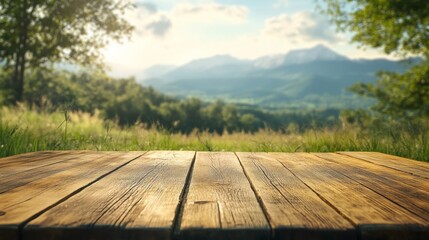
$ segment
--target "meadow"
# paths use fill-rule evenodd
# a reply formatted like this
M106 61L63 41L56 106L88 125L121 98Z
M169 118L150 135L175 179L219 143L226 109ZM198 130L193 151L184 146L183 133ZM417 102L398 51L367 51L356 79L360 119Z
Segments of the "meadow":
M89 150L104 151L113 150L117 151L170 150L228 151L271 152L324 152L347 151L376 151L410 158L423 161L429 161L429 129L427 125L423 124L418 127L408 128L402 125L363 129L357 126L344 124L328 128L308 129L302 132L279 133L266 128L254 133L235 132L231 133L226 132L222 134L194 131L189 134L173 133L156 126L149 127L139 123L126 127L121 127L111 121L102 120L98 113L92 114L81 112L64 112L58 111L49 113L35 111L22 107L0 107L0 157L28 152L46 150Z

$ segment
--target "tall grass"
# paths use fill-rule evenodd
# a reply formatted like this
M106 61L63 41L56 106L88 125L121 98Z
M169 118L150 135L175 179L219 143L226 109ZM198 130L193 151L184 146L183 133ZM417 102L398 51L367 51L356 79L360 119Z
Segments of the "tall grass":
M195 132L189 135L179 134L153 128L149 129L140 124L125 128L118 127L115 123L103 121L97 114L93 115L80 112L65 112L43 113L29 110L23 107L13 108L1 107L0 112L0 157L27 152L45 150L124 150L190 150L213 151L285 152L324 152L347 151L377 151L429 162L429 131L427 125L408 130L400 126L381 128L376 130L359 128L355 126L344 126L333 129L314 129L301 133L283 134L266 129L254 134L240 133L211 134L207 132L199 133Z

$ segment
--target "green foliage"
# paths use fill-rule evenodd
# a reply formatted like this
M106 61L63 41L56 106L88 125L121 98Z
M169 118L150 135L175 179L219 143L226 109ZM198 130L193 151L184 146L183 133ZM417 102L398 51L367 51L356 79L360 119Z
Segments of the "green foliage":
M429 116L429 27L429 5L426 0L411 0L407 1L395 0L325 0L327 7L325 12L329 14L340 30L352 32L353 36L352 41L359 43L363 46L382 48L385 53L395 53L402 56L415 55L423 57L423 61L401 74L389 72L382 72L378 74L378 82L374 84L359 84L352 87L353 91L359 94L368 96L377 100L377 104L373 108L381 113L393 116L412 117Z
M19 35L26 31L27 36L26 47L30 66L39 66L44 63L64 60L69 62L88 63L100 58L98 49L104 46L109 38L118 40L125 34L130 33L132 28L121 15L130 6L127 1L105 0L82 1L78 0L38 0L34 1L22 0L0 0L0 21L2 25L0 32L0 39L1 43L0 59L13 63L16 52L19 48Z
M353 32L353 36L352 40L365 46L377 48L381 48L387 53L397 53L401 55L406 55L410 54L417 55L429 56L429 36L428 32L429 20L429 5L426 0L323 0L328 3L325 12L331 16L333 20L341 30Z
M12 81L10 77L11 76L10 71L5 70L0 68L0 105L4 105L13 102L13 90Z
M32 106L36 107L42 110L46 109L52 106L53 101L57 107L62 106L66 104L74 103L78 101L76 93L76 87L68 80L66 75L60 72L56 72L47 70L39 70L35 71L31 71L27 76L27 81L25 85L24 100Z
M149 128L154 126L169 132L179 132L189 134L195 131L201 132L205 131L219 133L246 132L255 132L267 127L276 131L287 132L287 127L291 122L296 124L296 131L303 131L315 122L319 122L321 127L334 125L337 121L338 111L278 112L273 113L261 110L254 106L238 106L218 100L212 103L206 103L194 98L180 100L162 94L149 87L143 87L131 79L113 79L103 74L95 72L86 72L76 73L38 68L27 72L24 99L25 103L32 109L41 112L52 112L58 110L79 111L94 114L100 111L103 118L124 127L139 124Z
M412 118L422 116L429 117L429 63L425 63L420 65L412 67L411 69L403 74L388 72L378 72L378 82L375 84L359 84L352 87L351 90L359 94L371 97L371 98L375 98L379 101L373 106L373 109L381 113L403 118Z
M86 64L97 64L101 65L99 49L104 47L111 39L118 40L124 35L130 34L133 28L122 16L125 10L131 6L128 1L112 0L93 0L89 1L75 0L0 0L0 57L0 61L5 63L5 68L12 69L13 79L12 84L14 92L13 101L22 101L25 68L30 67L38 67L50 63L65 61L71 63Z

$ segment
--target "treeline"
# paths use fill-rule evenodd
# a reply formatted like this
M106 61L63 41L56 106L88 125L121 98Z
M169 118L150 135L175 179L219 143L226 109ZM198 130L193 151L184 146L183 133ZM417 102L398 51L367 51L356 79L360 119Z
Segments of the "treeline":
M184 99L179 99L168 96L157 91L150 87L142 87L133 78L127 79L114 79L98 73L84 72L79 73L45 69L28 71L25 84L24 101L29 107L40 111L55 111L59 110L93 112L100 111L104 119L117 122L121 127L138 123L151 127L155 126L173 132L189 133L195 130L222 133L226 131L231 132L255 132L263 128L268 128L275 131L288 132L299 132L311 127L322 127L335 125L338 121L338 111L334 110L329 111L311 112L277 113L267 112L257 108L248 106L239 106L225 103L219 100L212 103L206 103L196 98ZM1 100L4 104L8 104L8 75L3 72L0 76L1 86Z

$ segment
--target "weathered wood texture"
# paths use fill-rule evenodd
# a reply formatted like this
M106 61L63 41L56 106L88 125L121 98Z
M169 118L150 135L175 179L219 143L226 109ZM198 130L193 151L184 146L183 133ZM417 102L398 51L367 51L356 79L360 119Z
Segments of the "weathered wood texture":
M0 159L0 240L83 239L247 239L286 239L303 240L310 239L329 240L333 239L392 240L429 240L429 164L379 153L348 152L330 153L230 153L166 151L134 152L51 151L24 154Z
M24 230L24 239L39 239L139 239L169 239L172 234L174 220L179 204L181 194L194 157L195 152L152 152L138 158L134 161L102 179L60 204L49 210L34 220L28 223Z
M376 152L372 152L368 153L364 152L340 152L340 154L348 155L349 156L363 160L368 161L375 164L380 165L400 171L408 173L414 175L429 179L429 164L417 161L410 161L410 159L403 158Z
M355 234L353 225L325 202L290 171L274 158L266 154L238 153L237 154L253 186L265 209L277 239L355 239Z
M337 169L336 164L322 159L314 155L305 153L287 154L282 154L275 153L269 154L277 159L323 199L327 202L345 217L356 225L360 235L361 239L381 239L397 239L413 239L423 239L429 237L427 226L428 222L414 214L407 209L398 205L387 198L370 189L350 178L347 174L353 174L353 171L349 171L343 172L344 169ZM398 229L401 229L400 233L404 236L398 235ZM347 162L342 163L348 166Z
M181 219L180 230L182 239L265 239L269 238L269 226L262 210L237 158L234 153L197 153L194 169L184 207L183 215Z
M88 161L88 157L92 156L97 157L94 153L83 153L78 152L65 155L54 155L47 159L36 161L23 162L18 165L9 166L5 166L0 168L0 177L2 180L2 184L0 187L0 193L3 193L17 187L25 185L29 183L49 176L77 166ZM19 174L19 178L18 180L16 174Z
M54 156L65 155L69 153L71 153L67 151L42 151L38 152L33 152L2 158L0 160L0 167L6 166L9 165L18 165L24 163L28 164L28 163L42 160L46 159L51 158Z
M63 168L60 163L55 165L59 169L59 172L49 176L35 180L24 185L7 191L0 194L0 239L18 239L20 228L30 220L52 206L62 201L98 179L141 155L143 153L96 153L86 156L82 156L82 163L72 168ZM19 174L15 174L17 181L21 180ZM7 184L2 181L1 185Z
M349 157L330 153L315 154L314 155L333 162L330 166L342 174L352 179L382 196L399 205L405 208L416 215L417 215L429 223L429 181L412 181L414 180L409 174L391 169L372 164ZM348 163L346 165L342 163Z

